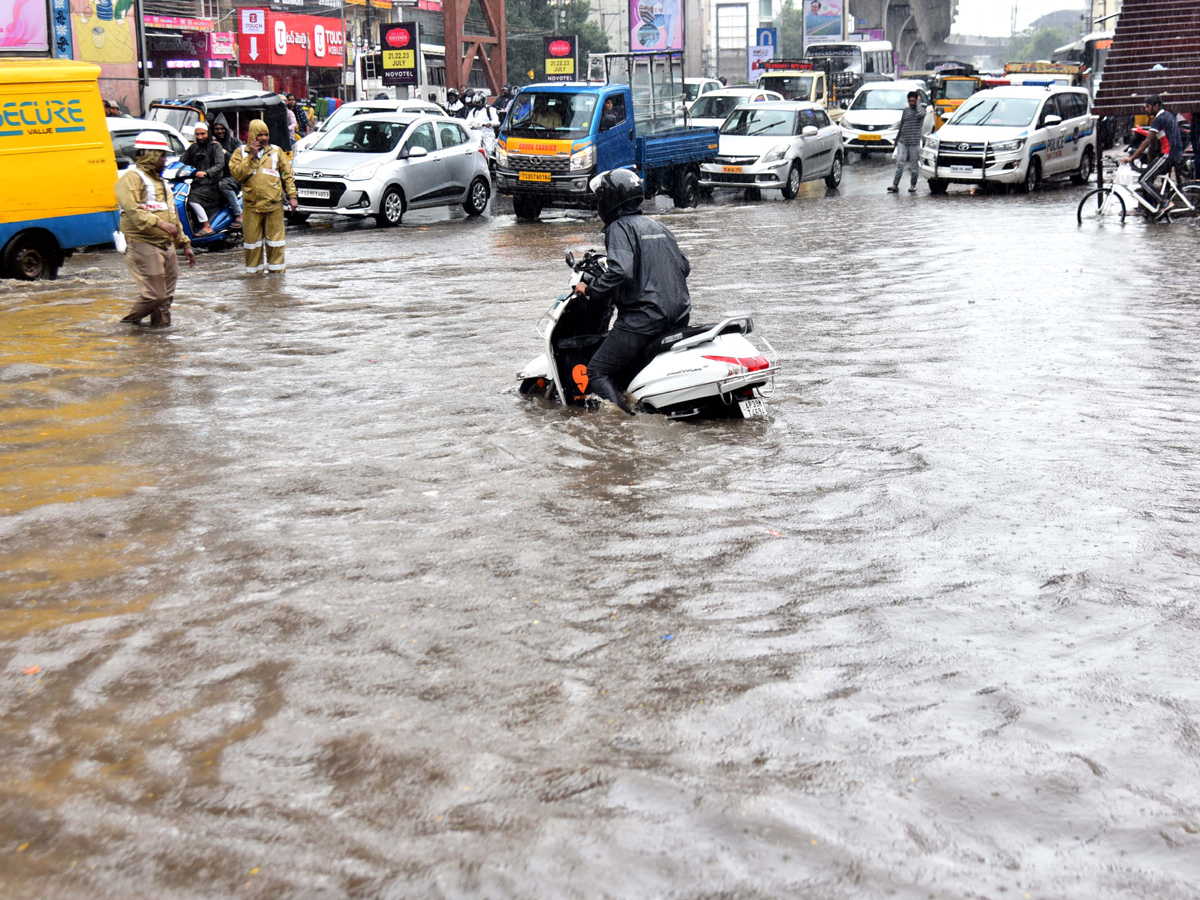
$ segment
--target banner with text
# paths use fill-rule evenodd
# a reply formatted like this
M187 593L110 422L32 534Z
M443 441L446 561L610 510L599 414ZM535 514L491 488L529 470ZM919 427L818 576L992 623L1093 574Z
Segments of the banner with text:
M240 14L240 39L238 43L239 62L243 65L263 65L301 67L339 67L343 66L344 38L340 19L289 14L259 9L241 9Z
M843 0L805 0L803 7L805 15L804 24L804 43L805 49L815 44L842 41L844 32L844 19L845 13Z
M387 86L417 85L418 81L418 24L413 21L381 27L382 67L382 85Z
M570 82L578 80L577 50L578 44L577 36L572 35L568 37L545 37L544 42L545 82Z

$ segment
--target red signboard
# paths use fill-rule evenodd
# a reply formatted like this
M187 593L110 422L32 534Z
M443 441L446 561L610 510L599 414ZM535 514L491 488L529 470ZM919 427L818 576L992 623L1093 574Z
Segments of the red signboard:
M239 40L239 60L242 65L265 65L303 67L339 67L343 66L344 38L341 19L289 14L264 9L255 13L261 13L262 33L256 34L244 27Z
M566 56L572 53L573 49L571 42L564 40L555 40L548 44L547 51L550 56L557 57L561 57Z

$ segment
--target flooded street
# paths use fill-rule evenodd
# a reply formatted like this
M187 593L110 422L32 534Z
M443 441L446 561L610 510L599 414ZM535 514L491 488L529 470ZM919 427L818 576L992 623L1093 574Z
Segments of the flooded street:
M569 410L517 395L516 371L542 350L534 326L568 278L563 251L602 245L598 219L557 212L523 225L502 200L483 218L415 212L395 231L322 217L288 233L288 273L272 280L245 276L240 252L204 254L182 277L169 333L136 333L120 323L132 285L116 253L77 254L54 283L0 282L0 759L0 888L10 900L58 898L679 898L1196 898L1200 879L1200 698L1196 695L1200 405L1200 223L1076 228L1079 188L1055 185L1034 196L884 194L891 165L854 158L840 192L808 184L796 203L724 197L691 210L655 207L692 261L693 323L746 309L782 357L783 374L765 421L686 422Z

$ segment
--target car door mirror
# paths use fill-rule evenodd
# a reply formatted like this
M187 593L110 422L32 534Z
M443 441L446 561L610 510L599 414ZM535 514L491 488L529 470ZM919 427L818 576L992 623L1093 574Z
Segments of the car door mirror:
M419 158L428 156L428 150L421 146L412 146L414 147L402 149L398 155L397 159L406 159Z
M811 137L819 135L819 129L812 125L807 125L801 130L801 135L805 137Z
M1061 124L1062 120L1060 116L1054 114L1050 114L1045 117L1043 127L1048 127Z

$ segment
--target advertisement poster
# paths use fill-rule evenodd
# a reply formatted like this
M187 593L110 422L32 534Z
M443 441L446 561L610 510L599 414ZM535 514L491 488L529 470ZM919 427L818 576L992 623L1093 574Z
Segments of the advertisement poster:
M806 48L813 44L841 41L843 37L844 7L844 0L805 0L805 14L804 27L805 37L804 44Z
M568 37L545 37L544 42L545 82L569 82L577 80L577 36Z
M382 82L383 86L397 86L414 85L418 83L417 72L418 25L414 21L381 28L382 63L383 67Z
M0 49L7 51L17 51L44 54L50 50L50 35L48 9L45 0L0 0Z
M681 0L630 0L630 51L653 50L683 50L684 20L681 7Z
M749 82L756 85L759 77L763 74L763 63L774 59L775 45L760 45L749 48Z
M340 20L336 19L259 10L243 9L241 13L241 35L238 45L239 62L244 66L335 67L340 68L343 63L344 39Z
M137 116L141 114L139 86L139 63L137 30L132 0L70 0L71 19L75 59L100 65L102 72L99 84L104 98L116 101L123 110Z

